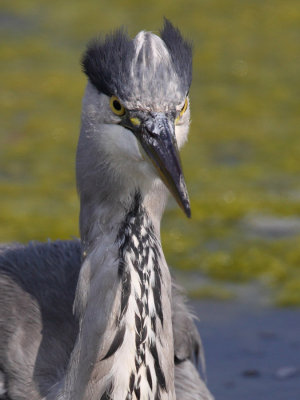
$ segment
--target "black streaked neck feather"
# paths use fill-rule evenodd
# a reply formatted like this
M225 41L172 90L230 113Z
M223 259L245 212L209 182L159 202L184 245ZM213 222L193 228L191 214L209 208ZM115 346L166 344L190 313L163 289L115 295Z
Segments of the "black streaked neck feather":
M142 203L141 195L137 192L123 222L120 226L116 241L119 248L119 257L118 274L121 286L121 300L119 312L115 321L117 330L110 347L103 359L109 358L120 349L124 341L126 321L129 304L135 309L135 329L132 333L135 337L135 365L128 378L128 388L127 399L133 398L140 399L141 393L141 387L145 388L145 384L140 384L143 379L146 383L149 397L159 399L162 391L166 391L166 379L162 369L157 346L158 339L157 334L157 323L163 328L164 320L162 307L160 257L160 244L155 235L153 226ZM132 274L139 276L138 285L139 297L136 292L137 288L134 284ZM149 300L154 302L155 312L151 317L149 310ZM150 339L149 330L152 331ZM131 259L128 265L128 257ZM149 296L150 291L153 300Z

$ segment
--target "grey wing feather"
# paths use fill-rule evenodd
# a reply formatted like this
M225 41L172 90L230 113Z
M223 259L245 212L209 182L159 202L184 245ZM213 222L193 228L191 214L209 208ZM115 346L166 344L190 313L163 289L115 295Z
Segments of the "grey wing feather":
M51 386L61 379L66 368L78 331L78 324L72 313L72 308L80 265L80 241L57 241L55 242L41 243L33 242L26 246L15 244L0 249L0 368L5 376L5 386L11 399L37 400L43 398Z
M190 360L187 360L175 366L175 384L176 400L214 400L214 398L207 388L206 384L203 379L201 379L195 366Z
M182 289L172 280L172 314L174 341L175 373L175 384L176 398L179 400L213 400L213 397L207 388L206 383L205 358L201 338L194 322L195 316L188 308L185 296L182 294ZM196 369L199 359L204 378L200 377L197 368Z
M203 362L202 367L205 372L205 368L202 344L200 336L194 322L195 317L189 309L187 305L185 297L182 292L182 290L173 280L172 285L172 316L174 336L175 362L181 362L187 359L189 359L198 363L200 357L201 362Z

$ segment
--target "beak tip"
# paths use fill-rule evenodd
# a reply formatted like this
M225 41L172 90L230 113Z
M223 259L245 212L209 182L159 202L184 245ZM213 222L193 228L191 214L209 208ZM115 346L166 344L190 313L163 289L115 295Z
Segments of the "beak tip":
M190 202L187 193L187 191L184 192L185 195L181 197L177 198L176 199L180 207L188 218L191 218L191 211Z
M190 205L188 204L186 204L184 208L184 211L187 217L190 218L191 218L191 212Z

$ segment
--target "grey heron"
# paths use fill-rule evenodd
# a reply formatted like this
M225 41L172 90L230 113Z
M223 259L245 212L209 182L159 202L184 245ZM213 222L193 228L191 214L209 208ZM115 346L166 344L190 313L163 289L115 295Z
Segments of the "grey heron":
M190 45L170 22L166 20L160 36L143 31L131 40L123 29L90 43L81 61L88 80L82 106L81 129L77 152L76 170L78 191L80 199L80 240L3 246L0 250L0 397L15 400L109 400L211 400L212 396L197 371L194 360L202 350L200 338L190 313L178 288L172 281L160 242L160 224L169 190L186 214L190 215L189 201L178 150L186 140L189 128L190 112L188 95L192 76L192 53Z

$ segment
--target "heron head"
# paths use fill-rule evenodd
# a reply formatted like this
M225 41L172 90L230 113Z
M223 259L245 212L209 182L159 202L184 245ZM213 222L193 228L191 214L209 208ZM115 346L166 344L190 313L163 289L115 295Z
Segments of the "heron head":
M108 36L103 40L99 39L93 40L89 45L82 59L83 69L89 79L83 103L82 123L85 147L87 139L98 150L99 158L96 162L103 163L122 179L125 175L135 181L144 181L148 179L161 179L170 191L186 214L190 217L190 208L187 190L183 175L178 148L182 146L187 137L190 118L189 100L188 96L192 73L192 56L191 45L183 39L179 31L166 19L160 37L152 33L142 31L132 41L127 35L125 31L121 29Z

